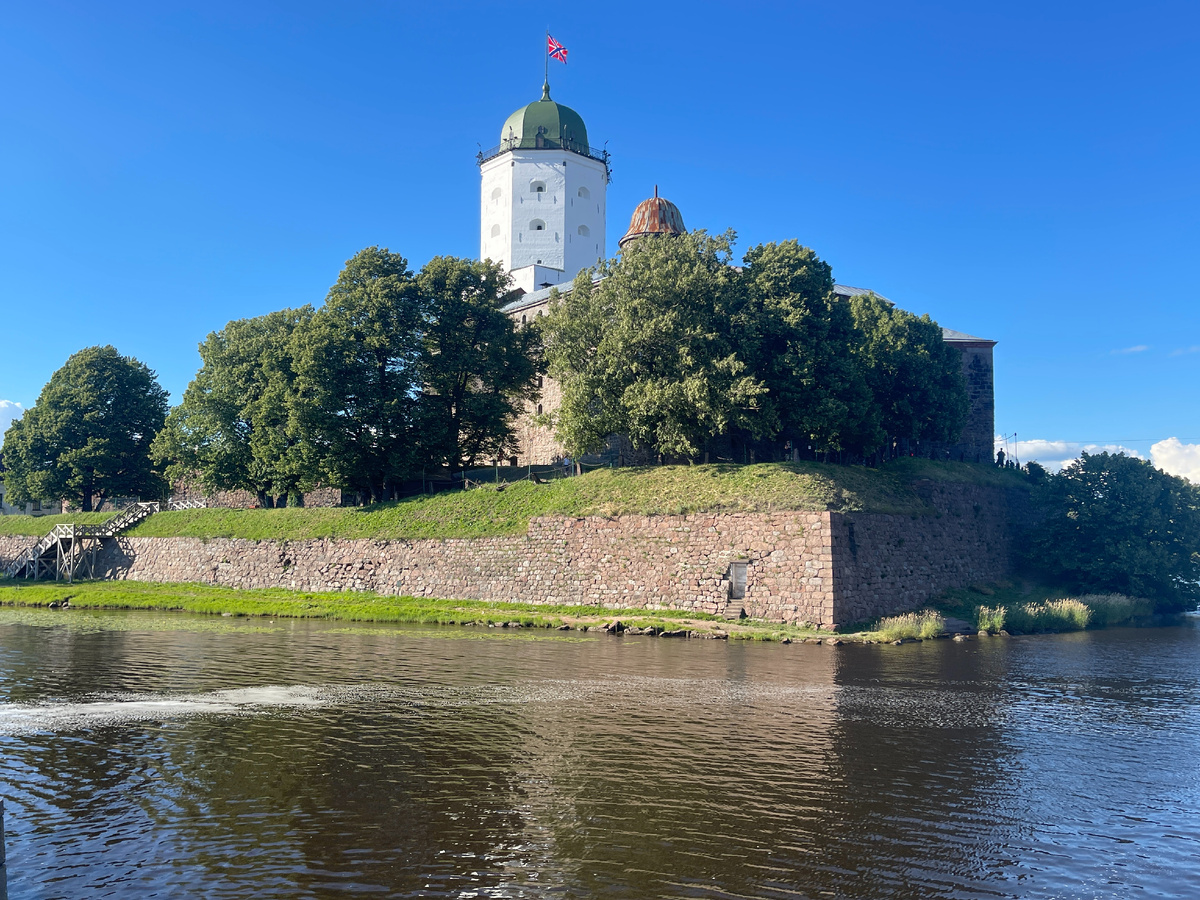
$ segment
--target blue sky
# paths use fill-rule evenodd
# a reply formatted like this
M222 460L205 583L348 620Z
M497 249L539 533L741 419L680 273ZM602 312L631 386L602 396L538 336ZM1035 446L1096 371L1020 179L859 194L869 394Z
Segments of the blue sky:
M569 65L551 64L552 95L584 115L591 139L613 154L607 242L611 254L635 204L655 189L679 205L689 228L737 229L741 251L762 241L797 238L829 260L840 282L865 286L955 329L997 340L997 428L1046 461L1069 457L1081 445L1120 445L1150 457L1153 443L1179 438L1154 458L1200 480L1200 280L1195 262L1200 241L1200 36L1200 10L1189 3L1017 3L555 4L553 11L496 3L43 3L9 4L0 28L0 73L6 86L0 146L0 420L31 405L50 374L81 346L109 343L151 365L176 401L199 364L196 344L231 319L321 300L345 260L364 245L385 245L418 267L435 254L478 254L478 148L496 145L506 115L540 95L545 27L571 51Z

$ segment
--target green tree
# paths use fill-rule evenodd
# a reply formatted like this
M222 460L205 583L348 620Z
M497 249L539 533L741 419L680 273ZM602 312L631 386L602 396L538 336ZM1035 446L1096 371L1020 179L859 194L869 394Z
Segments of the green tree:
M927 315L920 317L899 309L872 292L851 298L849 305L859 336L853 351L860 364L878 411L880 428L889 442L953 442L961 432L969 409L959 352L943 341L942 328ZM862 451L871 452L871 444L865 444Z
M514 442L513 423L522 410L522 401L536 396L536 330L517 327L500 308L511 298L507 274L496 264L449 257L434 257L416 278L425 313L419 369L423 391L419 403L420 439L423 459L433 466L448 465L453 472L473 467L482 460L503 457Z
M396 486L420 466L415 439L416 399L421 387L419 365L426 314L420 292L404 258L379 247L368 247L348 261L322 307L292 336L297 379L291 406L291 426L310 451L314 475L367 500L380 501L394 496Z
M741 428L757 435L765 431L760 402L767 389L750 371L730 339L729 315L738 289L737 272L730 264L732 233L714 238L699 231L670 238L644 238L627 246L618 262L601 265L603 280L593 285L590 272L580 274L570 295L555 303L544 327L548 371L561 383L563 397L556 424L558 436L573 455L601 447L609 433L625 433L635 447L651 449L664 456L694 458L711 439Z
M203 365L186 390L181 404L172 410L151 451L171 482L197 477L208 490L246 490L256 494L261 506L285 505L288 495L296 496L307 481L311 463L306 448L289 425L295 385L291 335L314 316L311 306L287 309L252 318L232 321L221 331L211 333L199 347Z
M811 250L794 240L755 246L745 256L743 272L744 292L734 321L740 345L744 346L749 367L769 390L763 399L765 423L778 422L778 438L821 451L859 450L883 443L878 412L858 358L852 351L859 339L849 305L835 294L831 267Z
M1084 454L1056 475L1042 479L1034 497L1044 519L1033 529L1028 542L1027 559L1037 570L1067 588L1087 592L1116 592L1155 600L1160 611L1171 612L1195 608L1200 597L1200 489L1185 480L1165 473L1145 461L1120 454Z
M167 396L148 367L134 358L123 356L112 346L86 348L72 355L44 387L35 406L12 424L5 435L3 450L8 495L15 501L61 497L79 502L84 511L91 511L109 498L124 496L159 496L165 486L152 467L149 448L166 417Z

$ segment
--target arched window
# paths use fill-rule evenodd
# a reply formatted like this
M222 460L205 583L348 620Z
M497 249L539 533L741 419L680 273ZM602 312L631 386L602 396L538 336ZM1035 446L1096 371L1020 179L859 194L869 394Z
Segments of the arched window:
M543 408L542 404L538 404L537 407L537 414L540 415L543 413Z
M526 316L524 313L521 318L521 320L522 324L526 324L527 320Z
M501 233L500 225L496 224L492 226L490 233L492 237L498 237Z
M578 196L581 198L586 199L590 198L590 194L589 190L585 187L580 187L578 190Z
M580 225L578 228L578 234L582 236L586 236L590 235L590 229L585 225Z
M531 220L530 227L529 225L531 231L544 231L546 226L545 222L539 219Z
M544 182L540 181L533 181L530 185L530 192L535 193L544 193L546 190L546 186Z
M538 376L537 381L537 387L542 389L543 385L543 378L542 376Z
M495 188L491 194L491 199L494 201L498 201L502 196L502 190L499 188Z

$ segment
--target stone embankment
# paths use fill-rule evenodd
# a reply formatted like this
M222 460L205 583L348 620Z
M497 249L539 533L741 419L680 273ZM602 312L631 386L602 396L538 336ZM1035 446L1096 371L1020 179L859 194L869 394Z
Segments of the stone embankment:
M108 544L99 561L107 577L159 582L199 582L239 588L277 587L305 591L370 591L387 594L635 609L670 609L733 615L742 610L756 618L829 627L912 609L944 589L1000 579L1008 573L1020 498L999 490L959 484L926 483L920 490L931 511L924 515L812 512L748 513L533 519L526 535L474 539L257 541L217 538L119 538ZM14 557L34 539L0 537L0 562ZM730 578L733 563L745 563L744 592Z

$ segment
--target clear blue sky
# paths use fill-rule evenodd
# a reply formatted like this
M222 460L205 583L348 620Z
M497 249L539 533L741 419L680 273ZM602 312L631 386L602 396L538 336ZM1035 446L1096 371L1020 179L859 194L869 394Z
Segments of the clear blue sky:
M4 340L0 361L0 400L30 406L50 374L81 346L109 343L151 365L176 401L198 366L197 343L231 319L321 300L345 259L367 244L385 245L418 267L435 254L478 254L478 145L494 146L507 114L540 95L545 26L571 51L568 66L551 62L552 95L584 115L592 139L614 155L607 239L611 254L635 204L659 186L692 228L737 229L742 250L758 242L797 238L831 262L838 281L872 289L949 327L997 340L997 430L1048 441L1121 444L1148 455L1151 442L1172 436L1200 444L1199 172L1200 10L1189 3L1007 3L555 4L443 3L42 3L8 4L0 31L0 71L5 85L0 148L0 263Z

